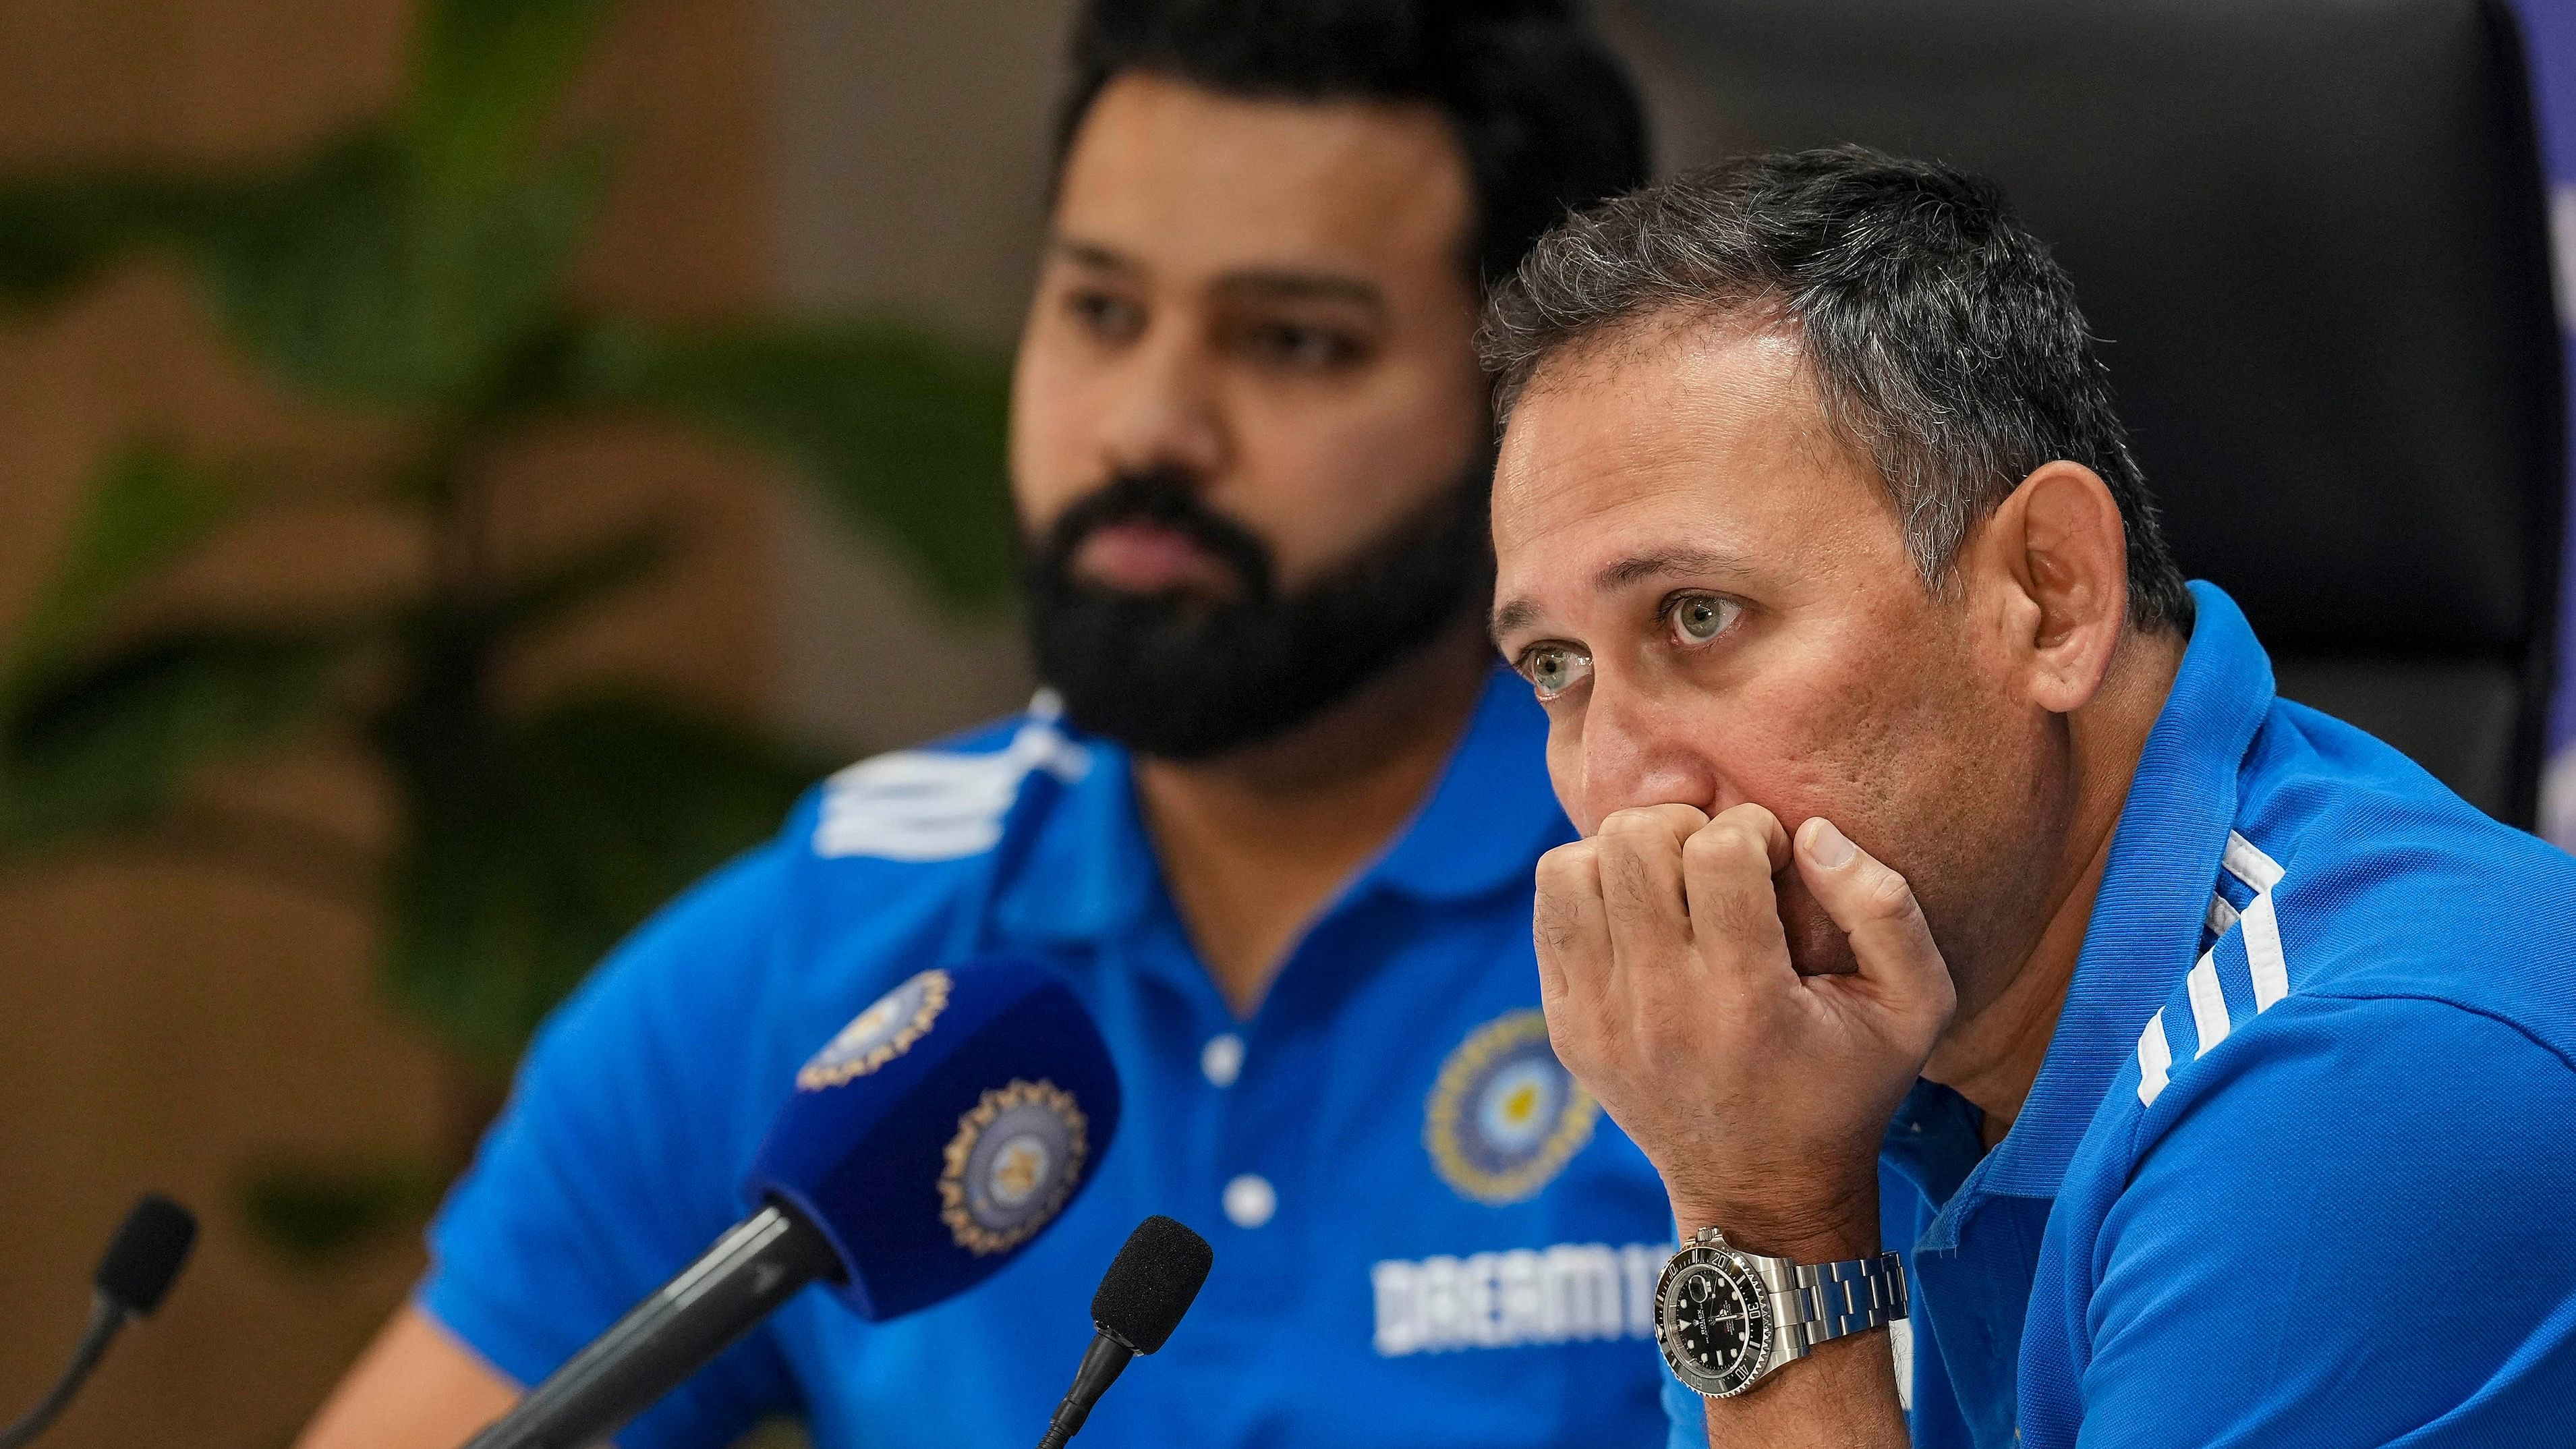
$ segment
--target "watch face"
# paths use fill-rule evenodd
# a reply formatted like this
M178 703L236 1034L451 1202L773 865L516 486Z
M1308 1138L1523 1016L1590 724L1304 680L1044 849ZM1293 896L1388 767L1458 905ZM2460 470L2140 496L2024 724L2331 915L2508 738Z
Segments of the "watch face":
M1727 1396L1746 1388L1769 1357L1771 1322L1768 1297L1747 1263L1722 1248L1694 1245L1677 1254L1668 1266L1657 1291L1657 1335L1668 1363L1684 1384L1705 1395Z

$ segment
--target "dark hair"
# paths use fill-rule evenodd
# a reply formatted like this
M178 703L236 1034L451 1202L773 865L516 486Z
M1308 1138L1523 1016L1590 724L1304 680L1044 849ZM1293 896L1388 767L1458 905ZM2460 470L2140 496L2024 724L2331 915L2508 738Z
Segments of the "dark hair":
M1643 184L1649 167L1642 109L1625 69L1566 0L1089 0L1076 23L1072 45L1074 80L1059 115L1055 149L1058 173L1079 124L1105 85L1122 73L1145 70L1228 95L1308 101L1351 99L1432 105L1447 118L1466 158L1477 211L1469 254L1463 260L1481 291L1511 273L1534 240L1572 210Z
M2188 630L2194 613L2069 280L2037 238L2016 222L1996 185L1943 166L1849 147L1743 158L1608 202L1549 233L1489 302L1481 343L1503 416L1551 355L1617 328L1655 319L1754 317L1795 331L1835 435L1873 461L1894 499L1913 560L1929 586L1944 587L1963 540L2032 471L2056 458L2080 462L2104 478L2125 522L2131 619L2143 628Z

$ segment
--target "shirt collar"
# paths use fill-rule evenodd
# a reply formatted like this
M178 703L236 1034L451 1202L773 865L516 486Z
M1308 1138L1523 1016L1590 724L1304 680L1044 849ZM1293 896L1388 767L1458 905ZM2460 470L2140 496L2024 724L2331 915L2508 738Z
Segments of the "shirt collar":
M2019 1196L2054 1197L2081 1138L2148 1021L2192 964L2227 835L2237 813L2239 771L2275 696L2271 664L2237 605L2213 584L2193 582L2196 625L2170 694L2146 744L2121 816L2068 996L2032 1091L2009 1133L1970 1181L1978 1191Z
M1545 767L1546 718L1518 676L1498 668L1487 681L1464 734L1431 794L1394 842L1339 898L1345 904L1381 887L1426 902L1462 902L1529 885L1538 854L1574 835L1553 795ZM1069 784L1039 771L1030 776L1005 828L993 913L1001 936L1073 944L1096 942L1132 928L1161 890L1158 864L1135 803L1132 758L1125 749L1105 740L1085 738L1090 768Z

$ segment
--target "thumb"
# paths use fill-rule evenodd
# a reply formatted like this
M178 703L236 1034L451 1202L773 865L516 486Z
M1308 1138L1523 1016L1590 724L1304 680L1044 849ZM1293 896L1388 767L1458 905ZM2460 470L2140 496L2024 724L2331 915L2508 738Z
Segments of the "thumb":
M1956 997L1949 972L1905 877L1861 849L1828 820L1818 815L1803 823L1796 834L1795 859L1802 881L1833 921L1847 935L1863 981L1904 1000L1938 1007L1945 1022Z

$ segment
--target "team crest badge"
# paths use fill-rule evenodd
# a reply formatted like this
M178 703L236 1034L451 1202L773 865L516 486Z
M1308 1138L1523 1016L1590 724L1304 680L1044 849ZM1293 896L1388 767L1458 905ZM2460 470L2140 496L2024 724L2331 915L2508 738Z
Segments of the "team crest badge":
M951 981L945 970L931 969L909 978L864 1010L801 1069L796 1080L800 1090L821 1091L874 1072L896 1059L927 1034L949 1000Z
M978 1105L961 1116L957 1134L945 1150L945 1166L939 1183L943 1219L957 1242L980 1256L1006 1251L1030 1239L1056 1215L1079 1183L1087 1152L1087 1119L1071 1094L1047 1081L1014 1080L1006 1087L985 1091Z
M1438 1174L1461 1195L1493 1206L1527 1200L1552 1180L1592 1137L1599 1111L1597 1102L1558 1061L1549 1043L1543 1013L1534 1009L1510 1013L1477 1029L1445 1060L1427 1105L1425 1143Z

